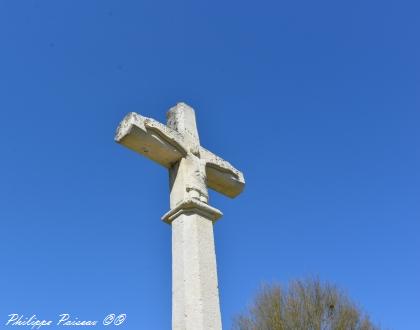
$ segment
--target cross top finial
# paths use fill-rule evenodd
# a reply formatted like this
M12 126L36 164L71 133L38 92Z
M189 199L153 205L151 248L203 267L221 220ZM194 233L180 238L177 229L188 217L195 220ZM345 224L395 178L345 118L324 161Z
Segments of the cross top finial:
M186 140L187 143L191 144L192 149L193 153L197 153L200 142L196 122L195 112L193 108L183 102L179 102L176 106L172 107L167 113L167 126L182 134Z

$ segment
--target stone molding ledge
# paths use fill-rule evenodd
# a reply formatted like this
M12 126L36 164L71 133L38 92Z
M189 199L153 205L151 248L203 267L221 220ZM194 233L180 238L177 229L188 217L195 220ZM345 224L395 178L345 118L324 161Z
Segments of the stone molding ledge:
M179 216L183 214L189 214L194 213L202 216L213 222L217 221L223 214L221 211L205 203L193 198L188 198L180 203L174 208L166 213L161 219L165 222L169 224Z

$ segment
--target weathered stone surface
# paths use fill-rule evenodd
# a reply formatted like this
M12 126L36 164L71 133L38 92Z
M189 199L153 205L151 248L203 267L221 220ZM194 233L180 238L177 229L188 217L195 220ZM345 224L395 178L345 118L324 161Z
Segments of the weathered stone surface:
M183 157L187 155L187 149L184 147L183 136L177 132L154 120L134 113L129 113L122 121L118 127L116 132L115 141L139 153L168 168L169 168Z
M223 215L221 211L213 207L194 198L190 198L185 200L174 208L169 211L163 216L162 215L162 220L169 224L175 219L182 214L187 214L192 213L199 214L203 217L213 222L217 221L222 215Z
M193 109L184 103L179 103L169 110L167 115L168 119L168 126L162 124L150 118L144 117L135 113L131 113L126 116L120 124L116 132L115 141L127 147L168 168L172 168L176 166L179 161L188 154L196 156L195 160L191 156L189 164L193 168L190 173L197 173L196 177L200 176L200 181L205 181L206 186L218 192L230 197L235 197L242 192L245 183L243 174L229 163L201 146L195 122L195 115ZM193 190L197 183L184 181L186 191L188 183L192 185ZM205 184L198 184L201 188Z
M245 182L243 174L235 168L228 162L204 148L200 146L200 157L206 163L207 185L208 187L216 191L229 197L234 198L242 192L244 188Z
M182 134L186 142L190 148L193 154L198 155L200 142L197 128L196 123L195 113L193 109L184 103L179 103L170 109L167 113L167 126Z
M222 330L219 302L218 286L215 249L213 235L213 223L199 214L192 213L182 213L172 221L172 256L173 260L172 267L173 274L172 283L173 303L172 328L178 330Z
M164 125L152 119L133 113L128 114L119 125L115 139L119 143L168 168L170 183L170 211L161 218L172 226L173 286L173 305L172 326L173 330L218 330L222 329L219 302L216 260L213 233L213 223L223 215L219 210L208 205L208 187L232 198L242 192L245 183L243 174L229 163L201 146L197 128L194 110L184 103L179 103L167 112L168 124Z

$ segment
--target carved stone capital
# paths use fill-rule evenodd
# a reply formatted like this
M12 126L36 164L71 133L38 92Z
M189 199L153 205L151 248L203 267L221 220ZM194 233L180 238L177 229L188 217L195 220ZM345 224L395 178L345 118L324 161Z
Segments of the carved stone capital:
M182 214L197 214L202 216L213 222L217 221L223 214L221 211L205 203L193 198L190 198L185 200L180 203L174 208L165 214L161 219L165 222L169 224L179 216Z

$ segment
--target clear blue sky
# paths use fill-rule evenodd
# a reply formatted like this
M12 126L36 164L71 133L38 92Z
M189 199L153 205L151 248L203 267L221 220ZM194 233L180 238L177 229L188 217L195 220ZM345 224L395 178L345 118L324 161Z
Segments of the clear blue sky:
M164 122L166 110L179 100L195 106L202 144L242 170L248 183L243 194L234 201L213 193L210 202L226 214L215 228L223 324L228 330L233 316L245 307L262 281L286 281L313 275L340 285L371 314L373 320L391 329L419 330L420 258L419 56L420 8L417 1L273 1L120 1L96 0L24 1L0 0L0 216L2 232L0 242L0 327L9 313L36 314L41 318L53 318L64 312L83 319L99 319L112 312L129 314L125 329L170 329L171 281L170 227L159 220L168 209L168 181L166 170L113 142L116 125L131 110Z

